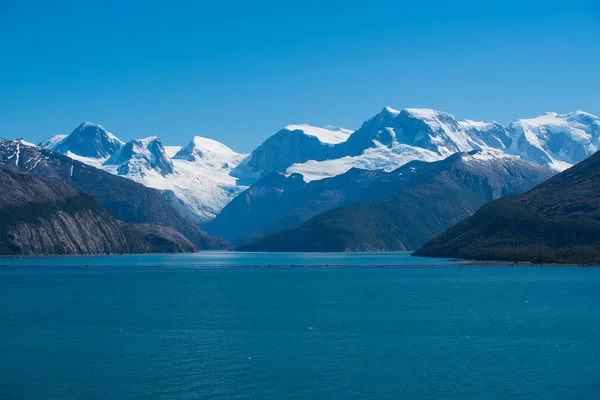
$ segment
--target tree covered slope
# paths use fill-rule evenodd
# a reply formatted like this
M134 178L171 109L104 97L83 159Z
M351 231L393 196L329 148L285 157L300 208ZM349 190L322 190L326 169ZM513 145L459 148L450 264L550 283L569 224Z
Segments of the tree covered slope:
M545 182L526 193L498 200L487 204L471 217L461 222L423 246L415 254L421 256L456 257L483 260L527 261L541 263L559 263L596 264L600 263L600 152Z

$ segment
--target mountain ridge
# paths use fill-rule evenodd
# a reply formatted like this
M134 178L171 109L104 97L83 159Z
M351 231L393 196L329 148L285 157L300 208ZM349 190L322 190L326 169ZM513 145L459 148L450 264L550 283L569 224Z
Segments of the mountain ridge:
M432 162L412 161L391 172L351 170L346 180L343 175L307 184L303 189L307 195L290 191L289 197L299 199L299 203L292 205L292 209L279 216L280 221L297 213L304 219L291 220L296 223L291 227L274 224L283 231L267 234L264 238L242 244L238 249L252 251L319 251L376 250L377 246L359 247L359 240L350 244L341 246L344 240L333 243L328 241L327 231L331 234L346 220L357 219L351 213L368 214L373 218L364 218L360 224L350 224L345 230L344 237L357 236L366 229L360 227L377 219L371 211L381 209L381 220L392 220L394 216L390 212L404 215L427 205L430 200L422 197L428 192L437 198L442 205L444 198L436 193L444 193L453 198L449 206L454 213L448 213L441 209L445 216L433 215L427 229L414 237L419 241L433 236L431 232L438 233L442 227L447 228L459 216L466 216L473 212L486 201L527 189L552 175L550 170L535 164L491 150L479 150L468 153L456 153L443 160ZM403 239L405 241L384 250L406 250L415 245L415 241ZM242 225L248 219L236 214L237 226ZM404 193L394 202L387 200L398 193ZM373 242L371 237L363 237L365 243ZM412 204L408 201L409 197L419 199ZM455 193L461 193L466 198L462 200ZM399 203L404 204L404 209L398 210ZM312 246L302 240L307 237ZM316 194L310 191L316 187ZM427 210L434 211L433 205ZM270 209L267 205L262 209ZM386 242L384 246L392 246Z

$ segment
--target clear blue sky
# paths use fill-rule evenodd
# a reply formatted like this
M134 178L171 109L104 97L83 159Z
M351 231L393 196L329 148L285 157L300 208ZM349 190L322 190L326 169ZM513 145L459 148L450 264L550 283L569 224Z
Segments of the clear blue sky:
M497 120L503 123L548 111L567 112L577 108L600 115L600 8L598 0L542 1L535 0L473 1L350 1L307 0L290 2L236 1L161 2L0 0L0 136L11 138L22 137L36 142L55 133L68 133L84 120L100 123L124 140L156 134L167 144L183 144L195 134L217 139L238 151L247 152L288 123L331 124L355 128L386 105L394 107L428 107L450 112L459 118Z

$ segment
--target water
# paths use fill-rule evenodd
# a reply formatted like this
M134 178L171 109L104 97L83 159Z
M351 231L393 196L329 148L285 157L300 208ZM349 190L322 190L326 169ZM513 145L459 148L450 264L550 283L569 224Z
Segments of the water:
M69 266L136 267L144 266L149 267L161 266L176 267L227 267L250 266L386 266L409 265L448 265L457 263L450 260L416 257L411 257L410 252L350 253L255 253L233 252L206 252L182 254L153 254L114 256L95 256L75 257L71 256L57 257L32 257L28 258L8 257L0 258L0 266L18 265L25 266Z
M518 267L443 267L329 268L154 268L0 267L0 398L23 399L178 398L210 399L479 399L520 398L543 399L600 399L600 268Z

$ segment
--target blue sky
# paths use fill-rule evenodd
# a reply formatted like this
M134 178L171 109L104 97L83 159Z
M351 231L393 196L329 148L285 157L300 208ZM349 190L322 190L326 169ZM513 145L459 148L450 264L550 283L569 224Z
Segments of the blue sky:
M288 123L332 124L354 129L386 105L394 107L427 107L452 112L456 117L505 122L550 111L565 112L580 109L600 115L600 6L594 0L548 1L529 0L481 1L320 1L272 2L262 1L196 2L52 1L0 0L0 136L11 138L22 137L35 142L57 133L68 133L84 120L100 123L124 140L156 134L167 144L183 144L196 134L216 139L238 151L247 152Z

